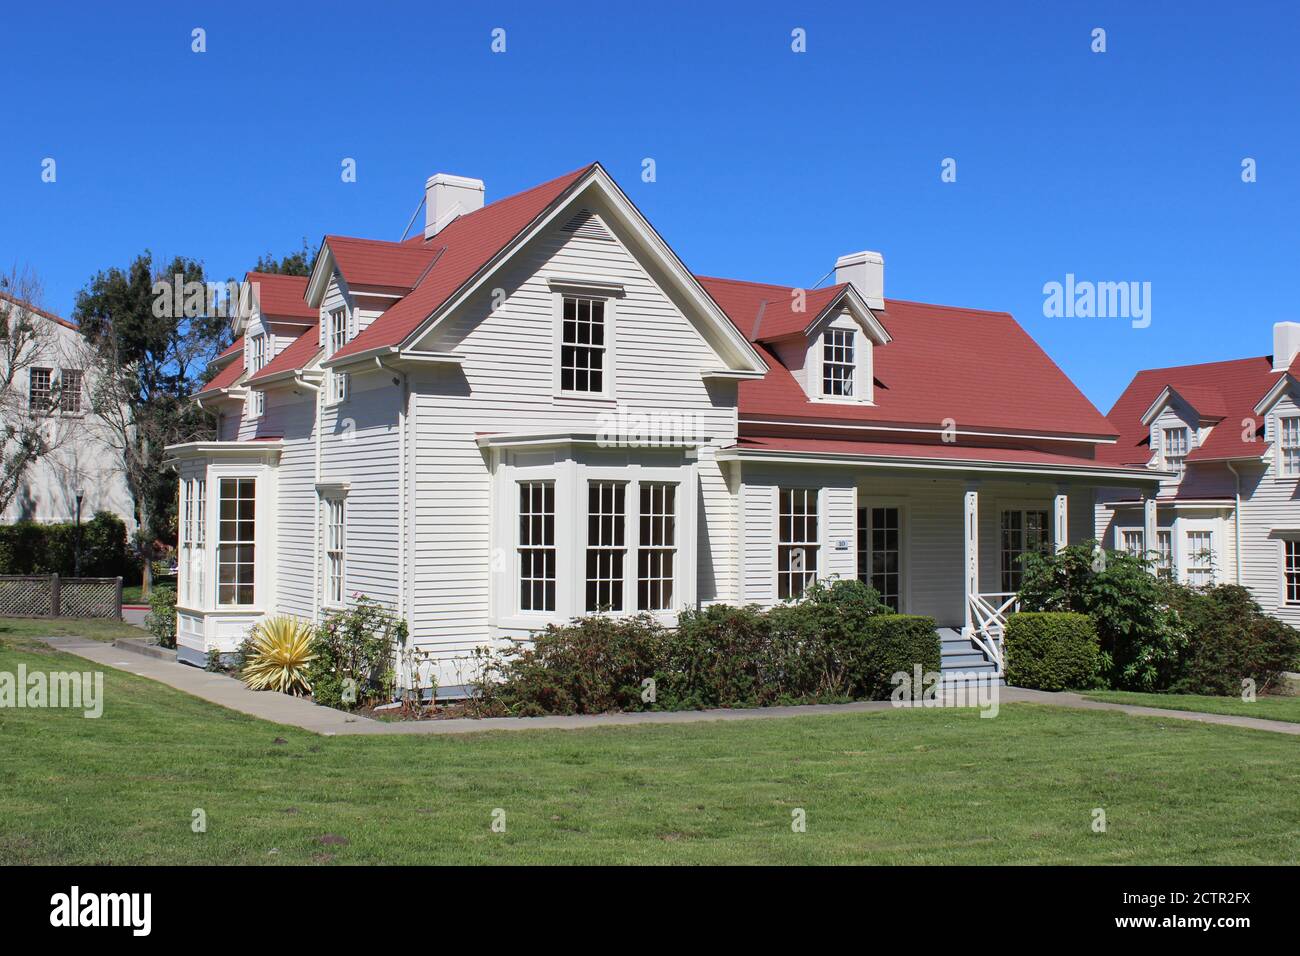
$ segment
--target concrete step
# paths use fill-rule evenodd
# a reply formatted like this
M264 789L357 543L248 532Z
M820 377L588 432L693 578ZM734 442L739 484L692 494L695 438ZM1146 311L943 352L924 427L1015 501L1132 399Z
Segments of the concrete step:
M148 638L119 638L114 640L113 647L148 657L171 661L175 661L177 657L177 650L164 648L154 643Z

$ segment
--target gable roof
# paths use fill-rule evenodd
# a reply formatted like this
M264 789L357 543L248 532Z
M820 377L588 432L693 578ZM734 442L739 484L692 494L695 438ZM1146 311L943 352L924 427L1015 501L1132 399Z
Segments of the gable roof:
M1009 314L886 299L884 309L873 312L892 336L890 343L873 351L874 377L873 404L843 404L812 401L772 350L757 344L771 371L761 379L740 384L741 417L844 423L941 426L945 419L954 419L959 430L1024 432L1106 439L1115 435L1109 423ZM699 277L705 287L741 331L756 341L771 334L762 303L789 303L792 287ZM778 309L777 328L786 328L790 320ZM809 293L809 312L817 300ZM1007 401L1012 388L1017 401Z
M70 330L79 331L78 325L55 314L35 306L30 302L0 290L0 298L5 300L21 308L25 311L49 320Z
M398 346L422 325L424 321L587 173L597 166L593 163L532 188L489 204L476 211L459 217L430 239L418 246L414 243L386 243L407 253L414 249L426 250L436 258L436 264L407 296L386 311L331 358L338 359L380 348Z
M1202 417L1223 419L1211 432L1205 443L1188 454L1187 461L1229 460L1260 457L1266 448L1261 440L1262 421L1254 406L1286 373L1273 371L1271 357L1263 356L1251 358L1140 371L1117 400L1107 417L1121 437L1115 446L1098 450L1100 455L1117 464L1145 464L1151 456L1149 425L1143 423L1144 415L1167 388L1182 396ZM1248 420L1254 423L1254 441L1249 440Z
M826 314L841 304L848 305L872 339L878 342L887 342L890 338L889 333L851 285L843 282L826 288L808 290L782 286L712 277L695 276L729 316L749 314L753 316L753 323L747 328L732 320L751 343L770 342L809 332Z
M243 336L237 336L232 344L228 346L213 359L210 363L210 367L221 368L243 352Z
M249 271L246 276L246 281L254 286L258 307L263 315L271 319L284 319L301 324L316 321L319 311L308 305L305 299L307 277Z
M248 380L248 384L254 386L295 373L306 367L321 350L319 338L319 320L299 335L283 349L263 368Z
M414 288L433 262L437 259L441 247L435 244L396 242L327 235L324 242L348 285L354 289L366 287L399 290L404 293Z
M194 397L201 398L219 393L236 385L243 376L245 371L243 362L233 361L224 367L207 383L201 387Z

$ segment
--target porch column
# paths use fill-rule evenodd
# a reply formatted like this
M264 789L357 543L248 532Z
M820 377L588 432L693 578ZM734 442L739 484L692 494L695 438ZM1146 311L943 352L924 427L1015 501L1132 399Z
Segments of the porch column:
M963 589L965 624L968 635L974 628L970 599L979 592L978 509L978 482L968 482L963 498L964 512L963 535L964 550L964 584Z
M1054 500L1054 539L1056 552L1062 551L1068 544L1068 488L1064 485L1058 485Z
M1157 506L1155 494L1143 493L1144 535L1143 548L1146 553L1154 552L1157 548Z

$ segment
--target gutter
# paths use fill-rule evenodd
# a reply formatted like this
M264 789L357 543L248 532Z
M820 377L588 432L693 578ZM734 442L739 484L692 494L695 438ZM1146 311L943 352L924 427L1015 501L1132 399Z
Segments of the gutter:
M1225 461L1226 466L1233 473L1235 481L1234 504L1234 550L1235 582L1239 587L1242 582L1242 563L1241 540L1241 476L1231 461Z

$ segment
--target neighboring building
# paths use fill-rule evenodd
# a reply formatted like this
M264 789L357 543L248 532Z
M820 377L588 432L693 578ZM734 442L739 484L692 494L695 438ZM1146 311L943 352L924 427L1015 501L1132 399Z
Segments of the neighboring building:
M258 618L275 611L315 618L366 593L405 618L414 644L435 654L444 692L466 683L471 650L592 611L649 612L671 622L679 610L718 602L770 604L799 595L812 579L861 576L900 611L934 616L944 628L945 667L996 668L1002 613L1018 584L1021 553L1092 538L1094 489L1119 485L1154 494L1160 475L1098 458L1116 432L1009 315L885 299L883 261L875 252L841 257L829 288L810 290L693 276L598 163L486 206L480 181L441 174L427 181L424 234L399 243L326 235L309 280L255 275L237 330L241 338L197 400L221 414L220 440L172 448L181 481L182 551L178 635L182 658L200 664L209 650L232 651Z
M47 417L52 450L29 466L14 499L0 516L4 524L18 521L61 522L75 520L77 492L81 491L83 521L99 511L113 512L126 522L128 534L134 531L133 506L118 453L111 447L109 426L90 411L90 397L93 384L89 377L86 342L75 324L0 292L0 298L22 309L42 324L39 353L19 366L13 383L14 401L5 403L19 414Z
M1170 476L1160 484L1157 500L1146 507L1121 488L1105 490L1098 495L1096 534L1108 547L1154 554L1162 571L1190 584L1238 583L1248 587L1267 613L1300 627L1300 406L1296 379L1300 374L1300 323L1275 324L1273 355L1138 372L1107 417L1121 438L1099 456L1112 463L1164 469Z

